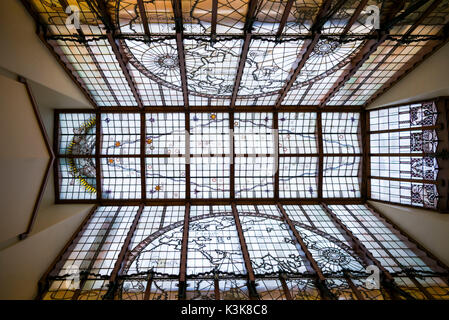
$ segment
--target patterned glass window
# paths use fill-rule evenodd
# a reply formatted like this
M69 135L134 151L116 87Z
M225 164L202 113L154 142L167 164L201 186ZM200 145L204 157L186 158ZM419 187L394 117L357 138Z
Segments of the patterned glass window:
M439 169L438 162L435 156L438 147L437 126L437 109L434 102L405 105L369 111L370 130L369 134L370 142L370 193L372 199L429 208L436 208L438 204L438 191L436 182Z

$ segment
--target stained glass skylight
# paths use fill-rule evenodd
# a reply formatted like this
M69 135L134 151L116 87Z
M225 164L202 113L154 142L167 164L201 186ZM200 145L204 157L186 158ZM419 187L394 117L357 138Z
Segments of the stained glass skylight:
M125 300L228 299L245 300L249 299L314 300L329 299L370 300L409 299L409 294L418 299L449 299L447 282L441 275L444 269L375 211L365 205L252 205L214 206L163 206L97 207L46 277L42 286L41 298L54 300L113 299ZM369 287L365 278L372 273L365 270L370 262L381 269L382 277L388 277L392 282L381 281L378 288ZM80 289L71 287L69 279L74 270L83 271L79 279ZM371 256L354 244L363 245ZM188 246L180 245L188 240Z
M26 0L27 8L45 29L43 39L55 53L95 106L101 107L120 106L223 106L338 105L364 105L390 86L392 80L403 74L444 41L439 37L448 21L448 1L429 1L418 6L407 0L404 6L396 5L393 0L343 1L312 1L296 0L291 2L270 0L218 1L202 0L176 1L160 0L147 2L139 0L88 1ZM72 17L74 7L79 15L79 29L65 22ZM379 16L373 17L373 12L379 12ZM380 37L385 32L389 37ZM361 58L368 50L368 56Z
M56 114L59 119L58 135L59 147L58 192L60 200L133 199L199 199L264 198L275 199L278 193L280 198L319 198L319 163L323 160L323 198L360 198L359 180L361 168L358 113L323 113L322 125L323 131L317 135L317 114L313 112L267 113L191 113L186 120L185 113L99 113L99 124L95 114L61 112ZM322 135L325 148L322 156L317 148ZM99 143L100 149L94 147Z

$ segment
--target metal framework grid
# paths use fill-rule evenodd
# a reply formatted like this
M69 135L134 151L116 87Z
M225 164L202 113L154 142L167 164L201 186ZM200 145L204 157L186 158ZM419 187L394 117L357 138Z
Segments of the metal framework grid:
M169 203L183 203L188 200L206 203L210 201L216 204L228 200L266 202L308 200L352 203L363 201L361 181L363 175L362 156L360 112L336 112L331 108L314 108L315 112L270 112L148 113L142 110L138 113L108 112L89 113L85 111L55 110L55 146L57 161L55 168L55 203L88 203L133 205L150 202Z

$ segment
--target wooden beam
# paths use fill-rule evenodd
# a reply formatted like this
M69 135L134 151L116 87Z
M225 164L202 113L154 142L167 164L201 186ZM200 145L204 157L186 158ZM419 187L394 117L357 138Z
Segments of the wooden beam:
M240 246L242 251L242 254L244 259L245 267L247 271L249 283L250 282L254 284L255 282L255 277L251 262L251 261L243 231L239 217L238 211L234 202L230 205L232 206L232 211L237 231L239 239Z
M100 65L96 56L93 52L88 42L85 42L84 45L91 59L98 71L112 97L113 97L116 104L119 105L119 101L116 95L114 90L112 88L109 81ZM69 5L67 1L68 0L59 0L59 4L60 4L64 12ZM85 35L81 28L76 30L78 34L81 39L85 40Z
M140 156L141 186L141 197L142 199L146 199L147 195L146 186L146 114L142 113L140 115L140 150Z
M278 203L277 206L282 214L283 220L287 223L297 242L300 246L306 257L310 265L314 272L317 276L318 284L318 288L320 292L321 297L326 300L333 300L334 298L330 293L326 286L325 282L325 278L320 268L310 252L307 247L301 236L297 230L281 204Z
M185 116L185 170L186 186L186 190L185 199L190 200L191 198L191 184L190 155L190 113L186 111Z
M382 28L382 30L379 34L379 41L372 43L369 40L361 50L362 52L366 51L361 58L357 55L351 63L347 72L343 74L321 102L320 105L323 106L332 98L334 94L342 88L345 84L358 70L369 57L373 53L377 50L382 43L386 40L388 31L397 23L406 17L415 10L428 1L418 1L410 6L402 13L397 17L395 17L401 6L397 6L396 10L394 8L387 14L392 18L385 21ZM402 39L406 39L422 22L434 9L434 5L441 0L435 0L415 22L407 31L403 36ZM365 82L390 56L401 44L398 41L393 47L383 58L358 85L354 90L357 91ZM354 60L360 58L360 60L354 62ZM347 96L346 102L349 98ZM385 20L385 16L382 18Z
M231 160L230 167L230 198L233 199L235 198L235 161L236 157L235 152L235 147L234 126L234 113L232 112L230 114L229 112L229 117L230 139L230 162Z
M127 66L127 62L125 62L125 59L121 52L119 46L114 39L113 35L110 31L105 35L107 35L107 39L109 43L119 65L131 90L135 100L139 108L143 108L142 100L138 91L137 86L133 79Z
M98 112L96 112L96 125L95 129L96 129L95 152L95 157L96 181L97 201L101 201L103 199L102 182L101 157L102 137L103 137L102 132L101 123L102 125L101 118L101 114Z
M397 293L390 289L394 284L394 278L381 264L364 245L360 241L332 211L324 202L321 206L337 226L344 230L347 238L349 237L352 248L359 256L366 265L375 265L381 272L385 280L387 285L386 289L390 296L394 299L398 299Z
M306 244L305 243L289 217L286 212L282 205L278 202L277 206L282 215L284 221L287 223L297 242L300 246L312 268L318 277L319 281L323 281L326 279L325 278L322 272L317 263L308 249Z
M414 300L414 298L410 296L407 292L400 291L395 283L394 278L386 269L382 267L380 263L378 265L376 262L376 258L374 261L376 265L382 272L388 282L385 284L391 296L396 298L400 294L408 300ZM391 260L395 261L397 266L401 267L401 263L392 255L389 249L380 241L378 239L362 222L362 220L356 215L344 204L345 209L351 216L365 231L371 239L375 241L380 248L388 255Z
M275 106L279 108L281 106L282 102L293 85L305 64L308 59L312 53L315 47L318 42L320 35L319 33L316 33L311 40L305 40L305 44L302 49L300 53L300 57L298 57L298 65L294 68L293 72L289 77L284 87L280 90L280 94L275 103Z
M228 106L189 106L189 112L206 113L214 112L219 113L240 112L244 113L249 112L251 113L256 112L316 112L320 110L326 112L362 112L362 106L347 106L343 105L327 106L321 109L318 105L313 106L311 105L289 105L291 106L283 105L279 108L275 108L275 106L236 106L232 108ZM186 113L186 108L182 106L161 106L145 107L143 110L135 106L113 106L109 107L100 107L101 112L110 113L159 113ZM90 111L85 109L69 108L71 109L55 109L61 113L87 113Z
M246 62L250 44L251 40L251 33L246 33L245 37L240 58L236 76L234 83L233 91L232 93L230 107L234 108L236 103L238 91L239 91L240 85Z
M387 34L383 33L379 33L378 40L368 40L354 57L351 61L346 69L334 84L325 96L320 102L320 107L324 107L330 100L346 83L359 69L368 59L371 54L376 51L379 46L387 39Z
M358 289L357 286L355 286L349 275L344 270L344 278L347 283L349 286L351 290L355 295L358 301L359 300L365 300L363 296Z
M48 162L42 178L37 197L36 198L27 227L24 233L20 234L19 237L20 240L26 239L33 229L37 216L46 188L51 171L53 165L55 160L55 155L48 136L41 116L38 107L34 94L30 85L27 79L19 76L19 81L24 85L33 110L34 115L39 127L40 132L45 144L46 149L49 156Z
M144 294L144 296L143 300L149 300L151 292L151 288L153 280L153 274L151 273L148 274L147 282Z
M179 292L178 294L179 300L185 300L186 296L185 289L186 291L186 280L187 260L188 242L189 232L190 210L190 203L187 203L185 207L185 211L183 229L183 233L181 247L180 273L179 276Z
M363 78L354 90L354 91L358 91L369 78L370 80L372 76L397 50L400 47L404 45L400 42L397 42L391 49L388 53L384 55L382 59L377 63L375 67L371 69L367 76ZM402 37L402 40L406 40L411 34L414 31L421 25L423 21L439 4L442 0L434 0L432 4L427 8L405 33ZM345 101L346 104L350 97L348 96ZM412 8L408 8L409 11ZM402 16L405 12L401 14ZM425 3L426 1L422 2ZM404 64L407 65L409 64Z
M274 200L279 199L280 183L280 162L279 141L279 119L278 112L274 112L273 115L273 130L274 130L273 134L274 156L275 154L274 161L275 170L274 179Z
M371 253L350 230L335 214L328 206L328 205L322 202L321 206L326 213L331 219L338 228L343 231L342 234L348 241L351 245L351 247L356 254L361 258L365 265L376 265L383 272L389 274L387 270L381 266L381 265L374 257Z
M138 209L131 225L125 238L119 254L115 263L113 271L112 271L109 279L110 283L115 283L120 272L124 261L127 254L129 250L129 246L138 224L142 213L145 206L140 205Z
M281 275L279 278L279 279L281 283L284 294L286 298L286 300L293 300L289 289L286 282L286 277L285 275Z
M118 286L118 282L117 278L120 273L122 266L126 256L129 251L129 246L138 224L144 207L142 204L139 208L129 229L118 256L113 269L109 278L109 284L110 286L108 291L104 298L104 299L113 300L115 296Z
M343 37L349 32L351 28L354 24L362 11L366 6L368 2L368 0L361 0L359 4L348 22L342 32L341 38L342 37Z
M212 11L211 30L211 41L215 41L216 39L216 34L217 20L218 4L218 0L212 0Z
M248 4L248 8L246 16L244 30L243 28L244 34L244 42L242 48L241 54L232 92L230 106L232 108L234 108L236 103L238 91L239 91L240 85L246 62L252 35L252 28L254 20L254 17L258 3L258 0L250 0Z
M287 94L295 82L297 78L307 61L310 56L313 52L315 47L318 42L321 35L321 29L324 24L329 17L327 16L330 11L334 12L338 10L344 3L344 1L339 1L332 9L331 6L332 0L324 0L317 15L313 24L311 28L312 32L312 40L305 40L303 47L297 59L298 63L289 76L284 87L280 90L279 95L274 105L278 108L280 107Z
M317 189L318 198L323 198L323 186L324 164L324 150L323 145L322 122L322 112L317 112L316 125L317 142L318 154L319 158L318 159L318 170L317 183L318 191Z
M98 244L92 257L89 257L89 264L84 271L87 274L81 275L78 289L76 289L70 300L77 300L81 294L83 290L83 288L87 281L94 265L98 257L102 251L104 245L119 215L121 208L122 207L118 207L110 222L105 221L101 228L102 229L107 226L104 235L97 233L96 238L102 238ZM97 244L96 239L91 243L91 247L93 247Z
M417 128L400 128L394 129L376 130L366 132L369 134L374 134L374 133L378 134L396 132L411 131L419 129L420 130L437 130L441 128L441 126L437 124L437 125L428 126L424 126Z
M295 0L288 0L285 6L279 25L278 30L276 34L276 39L280 39L282 35L284 29L292 8L294 1Z
M143 204L147 206L180 205L184 205L187 201L191 203L191 205L228 205L232 202L237 204L246 205L274 205L279 201L283 204L302 204L315 205L324 202L328 204L363 204L364 202L362 198L286 198L279 199L269 198L241 198L233 200L229 199L203 198L205 199L148 199L144 200L134 199L104 199L100 201L92 200L66 200L62 199L54 202L57 204L91 204L106 205L137 206Z
M360 115L361 135L361 141L363 154L362 159L362 168L360 186L361 184L361 197L366 201L370 192L370 185L368 176L369 176L371 171L370 168L370 163L371 159L370 154L370 135L366 132L370 129L369 120L369 111L364 110Z
M137 2L140 14L141 19L145 34L148 39L148 41L151 36L147 17L145 7L143 0L137 0Z
M187 79L187 75L185 59L185 53L183 40L184 38L183 29L184 31L183 22L182 9L181 0L173 0L172 3L175 22L176 37L176 41L178 56L179 67L180 69L181 84L183 95L184 105L185 109L189 107L189 97Z
M83 80L79 75L65 56L64 51L63 53L56 41L46 39L50 32L40 16L39 15L29 1L25 0L20 0L23 5L27 11L32 17L36 24L36 33L41 41L47 48L56 60L66 73L72 80L93 107L97 108L98 106Z
M416 179L397 178L391 177L387 177L375 176L369 175L368 178L369 179L387 180L390 181L407 182L416 183L433 184L437 184L437 181L435 180Z

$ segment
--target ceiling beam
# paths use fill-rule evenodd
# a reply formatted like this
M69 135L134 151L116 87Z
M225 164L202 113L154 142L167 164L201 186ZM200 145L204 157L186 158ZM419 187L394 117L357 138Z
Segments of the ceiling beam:
M252 35L252 28L255 17L254 17L258 3L258 0L251 0L248 4L248 10L246 16L245 25L243 30L244 32L244 42L242 48L241 54L232 92L230 105L233 109L236 103L238 91L239 91L240 85L246 62Z
M143 108L142 100L138 91L137 86L133 79L127 66L128 62L125 62L125 57L122 53L120 49L119 44L115 41L113 36L111 32L107 32L107 39L117 60L122 71L135 99L137 104L139 108Z
M285 6L279 25L278 30L276 34L276 38L278 41L281 37L287 21L291 11L294 1L295 0L288 0Z
M179 300L186 300L186 277L187 263L188 243L189 233L190 211L190 203L186 203L185 207L185 211L183 229L181 245L181 257L180 262L179 283L179 287L178 296Z
M307 260L318 278L318 284L319 282L318 288L323 299L328 300L333 300L334 298L330 293L325 284L325 278L318 264L311 254L301 236L295 227L292 221L289 217L282 205L278 203L277 206L282 215L283 220L287 223L297 242L300 246Z
M235 198L235 158L236 160L235 150L234 121L234 112L230 112L229 114L229 118L230 140L230 191L230 198L233 199Z
M213 43L216 39L217 16L218 12L218 0L212 0L212 7L211 32L211 40Z
M81 270L79 270L85 273L80 275L80 280L79 285L70 299L73 300L77 300L81 294L87 281L100 253L102 253L104 249L103 247L112 229L116 225L116 221L119 216L119 212L121 211L121 207L118 207L115 213L112 217L108 214L107 218L111 218L109 222L106 218L100 228L104 230L104 234L100 232L95 236L92 243L89 243L90 247L88 251L94 251L94 255L85 258L89 261L89 265L86 268Z
M359 4L348 22L342 32L341 38L342 37L343 37L349 32L351 28L357 20L357 19L362 11L366 6L368 2L368 0L361 0Z
M96 132L95 147L95 154L96 186L96 193L97 191L96 197L97 201L101 201L102 199L103 194L102 189L102 173L101 166L102 166L100 157L102 144L102 137L103 139L101 125L102 125L101 118L101 114L98 112L96 112L95 117L96 121L95 128Z
M137 0L139 10L142 24L143 25L145 34L148 39L148 41L151 36L150 29L149 30L149 25L146 13L145 6L143 0Z
M183 30L184 32L183 22L182 7L181 0L172 0L173 11L174 15L175 23L176 37L176 41L178 56L179 67L180 69L181 85L183 94L184 106L185 108L189 108L188 86L187 79L187 75L185 59L185 52L183 40L184 40L184 35Z
M323 141L322 118L322 112L317 112L316 121L316 134L318 154L319 158L318 157L317 180L317 188L318 188L317 192L318 198L323 198L323 186L324 164L324 152Z
M141 188L141 198L145 200L147 196L146 183L146 143L146 114L141 112L140 117L140 160Z
M384 215L381 211L377 210L373 205L367 202L365 205L370 211L375 216L381 220L385 221L389 225L398 232L409 241L415 245L419 249L425 253L429 259L434 260L437 264L437 265L443 269L447 272L449 272L449 266L447 265L434 255L417 241L390 219Z
M107 31L106 34L107 40L113 52L125 78L137 104L139 108L143 108L142 100L139 93L138 94L137 86L133 79L127 66L128 62L129 61L125 61L125 56L122 51L120 45L116 42L115 37L116 27L113 22L107 7L107 3L103 0L98 0L94 1L86 1L92 11L97 14L97 16L103 23Z
M368 40L350 62L346 69L339 78L334 84L325 96L320 102L320 107L325 107L330 100L346 83L359 69L368 59L371 54L376 51L379 46L387 39L387 35L383 33L379 33L378 40Z
M144 206L140 205L135 216L131 225L125 238L118 256L113 269L109 278L109 282L110 286L106 295L105 293L104 299L112 300L115 298L115 294L119 284L117 279L119 275L124 261L126 261L126 257L129 251L129 247L140 219Z
M280 91L279 95L274 105L278 108L280 107L287 94L293 85L304 66L306 62L312 53L320 37L320 33L315 33L312 40L306 40L302 48L300 55L301 57L296 61L299 61L298 64L291 75L287 80L286 84L284 86Z
M352 248L367 265L374 265L381 271L384 276L385 280L389 283L394 283L394 279L392 275L382 265L351 231L335 214L325 203L320 204L327 214L333 221L337 226L344 230L346 237L349 237ZM396 293L390 290L390 286L387 285L387 290L392 297L397 298ZM347 209L351 215L353 214Z
M231 206L234 219L238 235L244 261L246 270L248 275L248 278L250 282L255 283L255 277L251 262L251 261L243 231L239 217L238 211L235 203L232 203Z
M364 110L360 115L360 138L362 150L362 159L361 166L362 164L360 187L361 193L361 197L366 201L370 193L370 185L369 176L371 171L370 142L370 135L367 133L370 127L369 122L369 111Z
M274 112L273 115L273 129L274 133L273 136L274 142L273 140L275 158L274 159L275 163L274 164L275 168L274 183L274 198L275 200L279 199L280 187L280 162L279 141L279 116L278 112Z

